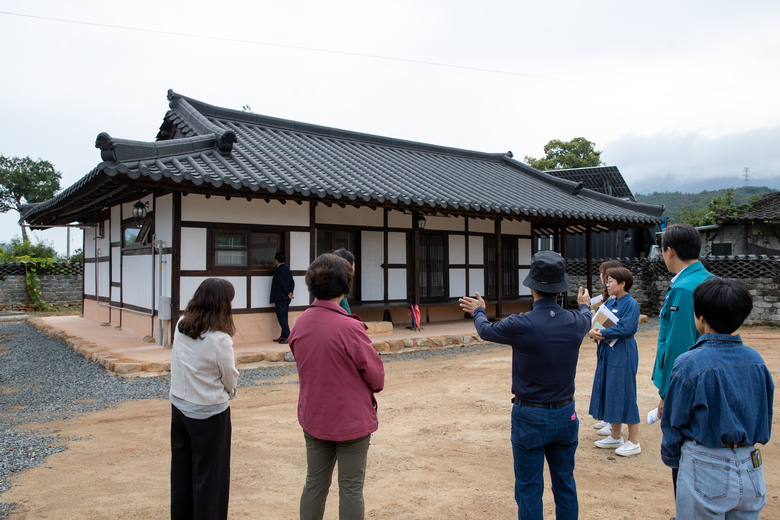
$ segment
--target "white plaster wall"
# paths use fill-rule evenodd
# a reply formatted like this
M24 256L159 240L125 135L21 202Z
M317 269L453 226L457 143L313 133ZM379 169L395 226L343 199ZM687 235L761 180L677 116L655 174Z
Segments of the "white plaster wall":
M394 232L388 232L388 262L391 264L407 264L406 239L406 233Z
M390 227L412 229L412 216L413 215L397 211L390 211L388 215L388 226Z
M273 307L273 304L269 303L270 294L272 282L272 276L254 276L250 278L251 301L251 308L264 308Z
M531 227L530 222L526 221L506 220L502 220L501 225L501 232L508 234L518 234L531 235Z
M96 229L94 228L84 228L84 258L94 258L95 254L94 245L94 240Z
M330 208L322 204L318 204L315 209L315 220L317 224L355 225L356 226L366 227L371 226L382 227L384 218L382 210L373 210L367 207L361 207L357 208L348 205L345 209L335 205Z
M99 252L98 256L103 257L108 257L110 253L111 246L110 245L111 239L110 241L108 230L108 226L110 226L110 220L106 220L104 223L104 231L103 238L98 238L96 242ZM87 247L91 249L94 254L94 250L95 244L87 242Z
M152 294L152 255L124 255L122 266L123 294L123 303L141 307L148 309L153 305L152 296L157 294L157 288ZM154 275L156 284L157 272L157 267L155 264Z
M469 263L478 265L484 263L484 256L483 237L479 236L469 236Z
M531 289L523 285L523 282L529 273L530 269L519 269L518 273L519 275L519 295L531 295Z
M532 257L532 239L518 239L518 265L530 265Z
M111 281L116 282L121 282L121 247L112 247L111 250Z
M84 287L84 294L86 295L95 296L95 263L85 263L83 267Z
M384 235L383 232L363 231L361 234L361 297L362 301L378 301L384 299L384 279L382 266L384 255L383 239Z
M449 264L466 264L465 247L465 235L449 235Z
M163 289L162 294L165 296L172 296L172 270L173 254L166 254L162 256L162 285ZM159 295L159 291L155 293Z
M310 232L290 232L290 258L288 259L288 263L291 270L307 270L310 263Z
M197 228L181 227L181 270L206 270L207 230L204 228Z
M185 310L187 305L194 294L195 291L199 286L207 277L181 277L180 282L180 310ZM246 308L246 277L219 277L232 283L235 290L235 296L233 300L233 309L242 309Z
M120 302L121 295L121 291L120 288L116 287L112 287L111 290L111 301L114 302Z
M450 276L449 280L450 284L450 297L461 297L467 294L466 291L466 269L456 268L458 269L450 269Z
M402 300L407 298L407 286L406 269L388 269L388 299L393 300Z
M98 293L101 298L108 298L110 295L110 279L109 262L101 262L98 264L99 282Z
M110 213L110 231L111 235L110 239L115 242L122 242L121 221L121 216L120 205L116 205L111 208Z
M139 200L133 200L133 201L122 204L122 214L124 218L132 218L133 214L133 207ZM139 199L142 202L147 203L146 211L150 212L154 211L154 198L151 194Z
M426 216L426 221L425 230L432 230L457 231L464 231L465 227L465 218L448 217Z
M248 201L244 198L232 198L228 201L223 197L213 197L206 199L204 195L191 194L182 198L182 221L205 221L225 223L236 223L293 226L309 226L309 205L292 203L283 204L273 199L267 203L261 199L255 199Z
M491 233L495 233L495 224L493 220L489 219L469 219L469 232Z
M309 305L309 292L305 282L305 276L294 276L293 279L295 283L294 295L294 299L291 304L291 306L302 306ZM269 289L269 296L270 294L270 287Z
M484 269L478 268L480 269L469 269L469 290L468 295L473 296L477 292L484 296Z
M173 195L169 194L156 199L155 224L154 228L157 241L163 240L163 247L171 247L173 240Z

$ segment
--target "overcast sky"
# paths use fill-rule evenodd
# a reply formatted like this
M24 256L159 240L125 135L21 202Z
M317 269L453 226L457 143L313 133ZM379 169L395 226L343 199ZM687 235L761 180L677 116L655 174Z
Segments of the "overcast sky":
M93 141L102 130L117 138L153 141L167 108L167 88L217 106L239 109L246 104L256 113L339 128L487 152L513 151L515 158L544 156L543 146L551 140L584 137L596 143L606 164L617 166L634 192L702 190L744 185L743 168L750 168L750 184L780 189L780 30L780 2L670 1L643 2L607 1L392 1L152 1L114 2L45 0L24 2L0 0L0 46L3 50L3 80L0 87L0 155L49 159L63 175L63 189L78 181L101 161ZM19 234L16 211L0 216L0 242ZM35 233L65 253L64 230ZM81 234L75 235L72 248L81 247Z

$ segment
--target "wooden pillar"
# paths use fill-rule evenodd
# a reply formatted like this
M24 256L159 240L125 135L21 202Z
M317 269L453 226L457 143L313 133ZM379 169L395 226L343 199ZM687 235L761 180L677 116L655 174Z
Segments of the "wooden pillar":
M309 205L309 220L310 218L309 227L310 241L309 245L310 249L310 256L309 263L311 264L316 257L316 209L317 201L312 201ZM314 302L314 297L309 293L310 304Z
M412 218L412 282L411 286L412 292L412 305L419 305L420 293L419 285L420 273L420 268L419 263L420 259L419 250L419 230L418 213L414 211Z
M592 229L590 224L587 224L585 233L586 249L586 270L587 274L586 279L586 283L587 289L589 294L593 297L592 288L592 271L593 267L592 240Z
M496 318L501 319L502 315L503 285L502 245L501 236L501 218L496 216L494 220L495 224L496 246L496 292L497 296L496 313Z
M389 273L388 262L389 254L388 250L389 244L388 232L389 222L389 210L385 207L383 218L383 272L384 300L386 304L389 300Z
M566 263L567 257L567 228L565 224L562 224L560 230L560 253ZM568 291L563 293L562 298L563 308L567 308L568 302Z
M182 193L177 191L173 193L172 205L173 217L173 231L171 267L171 302L172 308L170 325L168 329L170 335L169 339L172 345L175 325L178 321L181 315L180 289L182 245L181 233L182 211ZM120 209L120 219L122 217Z
M469 219L466 215L464 228L465 234L465 292L467 296L474 296L470 291L470 265L469 238Z
M560 226L556 224L554 227L553 242L552 246L554 251L560 253L561 249L560 248L560 244L559 240L560 238Z

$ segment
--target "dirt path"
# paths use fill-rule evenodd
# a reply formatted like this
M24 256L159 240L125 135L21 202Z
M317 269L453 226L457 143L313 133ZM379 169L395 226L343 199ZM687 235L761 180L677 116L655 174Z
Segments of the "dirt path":
M368 519L511 519L517 516L513 495L512 453L509 440L510 390L510 349L498 348L470 354L419 360L396 360L386 364L387 388L378 396L381 426L372 439L365 490ZM81 437L64 452L50 457L46 463L14 478L14 487L2 497L3 501L23 504L12 519L160 519L169 515L169 401L126 402L117 409L92 413L68 422L45 425L66 438ZM295 414L298 387L294 383L241 389L240 397L231 403L233 422L233 443L230 517L234 519L298 519L298 502L305 475L304 441ZM578 368L576 401L581 424L576 471L581 519L667 519L674 514L670 471L660 461L660 426L643 424L640 429L641 455L624 459L592 445L598 438L587 410L595 362L595 345L587 340L583 345ZM650 380L657 332L646 332L637 337L640 351L639 404L641 416L657 405L657 394ZM761 517L780 518L780 441L774 440L762 449L769 499ZM742 330L744 340L763 355L776 381L780 381L780 353L776 347L780 329L748 328ZM332 485L325 518L337 519L337 489ZM554 518L553 501L546 472L545 517Z

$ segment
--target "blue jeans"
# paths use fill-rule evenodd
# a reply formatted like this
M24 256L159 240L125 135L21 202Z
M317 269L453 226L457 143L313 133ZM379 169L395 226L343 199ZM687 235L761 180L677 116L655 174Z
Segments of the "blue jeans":
M561 520L578 519L578 501L575 481L573 475L578 437L579 421L575 412L575 402L555 409L526 407L517 404L513 405L512 414L511 438L514 458L515 484L515 498L518 505L518 520L543 520L544 459L547 459L556 507L556 519Z
M752 447L728 448L710 448L687 439L683 444L680 457L676 501L676 517L680 518L745 520L759 518L759 513L766 502L766 486L764 478L763 465L754 469L751 457Z

